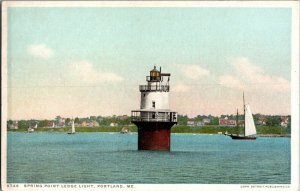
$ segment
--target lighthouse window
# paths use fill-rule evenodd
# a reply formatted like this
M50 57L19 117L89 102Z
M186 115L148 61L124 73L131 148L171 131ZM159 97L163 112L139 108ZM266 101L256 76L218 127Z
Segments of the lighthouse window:
M155 108L155 101L152 101L152 107Z
M145 97L145 94L142 95Z

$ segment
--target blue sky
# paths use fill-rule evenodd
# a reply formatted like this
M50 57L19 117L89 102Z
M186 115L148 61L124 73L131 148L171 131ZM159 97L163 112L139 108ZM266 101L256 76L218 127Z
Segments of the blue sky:
M14 119L27 118L52 118L57 115L76 116L130 114L130 110L139 108L139 96L138 85L145 83L145 77L153 66L162 66L163 72L171 72L171 108L181 113L191 116L199 114L211 114L216 115L234 113L237 107L241 107L242 92L245 91L247 100L251 105L254 113L277 114L290 114L291 28L291 9L287 8L147 8L15 8L8 8L8 105L9 117Z

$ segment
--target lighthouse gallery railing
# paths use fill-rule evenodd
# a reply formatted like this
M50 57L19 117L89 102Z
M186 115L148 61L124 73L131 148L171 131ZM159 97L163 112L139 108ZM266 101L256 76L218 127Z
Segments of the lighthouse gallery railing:
M177 123L177 112L162 112L142 111L136 110L138 111L132 111L131 114L131 121L136 122L173 122Z
M158 86L154 85L140 85L139 88L140 91L169 91L170 89L169 85L156 85Z

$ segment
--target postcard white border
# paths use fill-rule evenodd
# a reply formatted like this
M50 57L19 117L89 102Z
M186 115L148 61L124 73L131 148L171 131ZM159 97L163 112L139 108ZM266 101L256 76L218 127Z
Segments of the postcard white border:
M2 64L2 74L1 83L2 87L1 124L1 176L1 183L3 191L10 190L51 190L55 189L50 185L59 185L55 190L87 190L86 185L92 185L97 188L89 188L89 190L158 190L200 190L221 190L225 191L240 190L271 190L269 191L299 190L299 21L299 1L211 1L84 1L35 1L4 1L2 4L2 54L1 58ZM16 185L19 187L7 187L6 169L7 167L6 159L7 155L7 139L6 125L7 113L7 60L7 30L3 30L7 28L7 7L262 7L269 8L276 7L292 9L292 58L291 81L291 108L292 124L291 147L291 184L254 184L238 185L233 184L229 185L225 184L134 184L132 188L127 188L125 184L74 184L77 188L62 188L62 186L71 184L11 184L11 186ZM126 188L113 188L115 185L122 185ZM99 188L103 185L112 185L105 188Z
M299 1L297 6L293 9L292 10L292 36L292 54L291 59L292 63L291 76L291 111L292 117L291 124L292 128L291 137L291 184L297 186L295 189L299 190L299 168L300 170L299 163L299 107L299 64L299 39Z
M273 7L285 7L287 8L296 7L297 2L293 1L21 1L6 1L5 4L10 7L268 7L266 8Z
M2 27L1 34L2 34L1 38L2 42L1 49L1 98L1 186L4 191L5 189L5 185L4 185L7 181L7 176L6 172L7 166L7 160L6 162L7 156L7 125L7 30L3 30L8 28L7 27L7 8L8 7L3 4L1 8L2 14L2 21L1 19Z

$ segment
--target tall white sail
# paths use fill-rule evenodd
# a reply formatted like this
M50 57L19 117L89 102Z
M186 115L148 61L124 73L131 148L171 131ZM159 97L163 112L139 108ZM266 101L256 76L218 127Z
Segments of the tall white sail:
M250 109L250 106L249 105L245 105L245 136L255 135L256 134L256 130L253 118L252 113Z
M75 133L75 129L74 120L72 122L72 128L71 132L74 133Z

